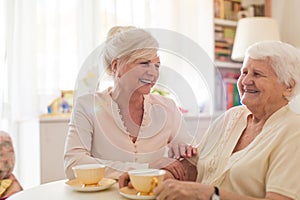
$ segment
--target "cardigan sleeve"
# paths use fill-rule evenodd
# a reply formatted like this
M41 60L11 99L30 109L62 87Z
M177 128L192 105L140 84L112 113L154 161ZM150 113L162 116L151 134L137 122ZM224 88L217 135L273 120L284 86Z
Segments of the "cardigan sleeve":
M271 154L269 161L269 169L266 176L266 192L276 192L283 195L287 196L293 199L300 199L300 189L299 185L300 175L298 172L300 164L300 149L299 145L300 137L300 131L296 131L290 134L285 137L279 142L278 142L277 146Z

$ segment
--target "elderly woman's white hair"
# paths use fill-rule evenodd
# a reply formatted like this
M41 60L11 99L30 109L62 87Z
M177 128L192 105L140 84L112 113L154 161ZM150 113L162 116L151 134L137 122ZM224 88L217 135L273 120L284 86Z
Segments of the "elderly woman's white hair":
M291 45L283 42L277 41L262 41L264 42L259 42L252 45L247 49L246 54L246 58L248 57L253 59L264 60L269 61L271 66L277 75L280 82L285 84L288 87L294 86L293 90L290 96L285 98L290 100L300 93L300 51Z
M131 56L137 58L142 55L147 53L147 52L155 50L156 51L158 47L158 43L156 39L148 32L142 29L131 26L115 26L109 30L108 35L103 51L104 67L106 69L107 73L111 74L111 64L114 59L118 59L123 58L127 56ZM138 50L139 54L134 54Z

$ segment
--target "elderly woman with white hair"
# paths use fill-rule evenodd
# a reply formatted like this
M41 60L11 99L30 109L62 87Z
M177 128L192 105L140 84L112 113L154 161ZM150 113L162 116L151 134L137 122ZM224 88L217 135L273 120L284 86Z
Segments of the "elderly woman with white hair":
M225 200L259 199L282 200L300 199L300 189L299 184L300 176L298 172L300 164L300 149L299 145L300 139L300 116L290 109L289 103L300 91L300 54L298 50L290 45L279 41L267 41L254 44L248 48L238 81L238 87L242 105L234 107L227 111L213 123L198 148L198 158L185 160L185 164L193 163L197 168L198 175L190 178L196 178L196 182L180 182L176 180L168 179L154 191L158 200L169 199L197 199L206 200L211 199L216 200L220 199Z
M167 145L170 145L174 141L179 141L173 144L186 144L192 140L183 122L182 115L174 101L168 98L150 93L159 76L160 59L157 53L158 49L158 44L155 38L148 32L142 29L129 26L127 27L114 27L109 31L108 38L104 44L103 55L104 64L107 73L113 77L114 85L103 92L97 92L81 96L76 99L72 114L66 141L64 158L65 162L65 171L68 178L73 179L72 167L76 165L100 163L107 166L106 177L118 179L121 174L131 169L159 168L164 167L168 168L176 178L182 179L184 170L180 162L175 159L164 157ZM175 145L173 154L191 156L196 153L194 148L187 145L182 148Z

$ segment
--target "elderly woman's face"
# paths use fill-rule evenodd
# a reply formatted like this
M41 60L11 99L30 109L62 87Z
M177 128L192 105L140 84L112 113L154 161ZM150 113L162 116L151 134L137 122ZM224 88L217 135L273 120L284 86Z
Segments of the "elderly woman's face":
M131 91L137 91L143 94L147 94L150 93L152 87L153 87L157 80L159 76L160 59L159 58L155 52L142 57L137 59L130 63L124 63L119 65L117 75L119 77L120 83L122 86L124 88Z
M279 83L278 78L274 71L268 62L264 60L256 60L248 58L245 62L241 70L241 75L238 80L238 87L242 103L248 107L249 109L254 108L261 108L265 110L267 109L278 108L283 106L287 104L287 101L284 97L291 91L283 83Z

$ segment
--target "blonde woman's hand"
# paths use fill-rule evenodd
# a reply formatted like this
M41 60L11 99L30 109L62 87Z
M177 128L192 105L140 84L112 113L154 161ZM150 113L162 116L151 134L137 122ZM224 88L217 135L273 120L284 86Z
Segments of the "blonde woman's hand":
M182 158L190 158L197 154L197 148L192 146L188 144L186 144L182 142L172 142L169 146L168 157L171 158L179 159Z

